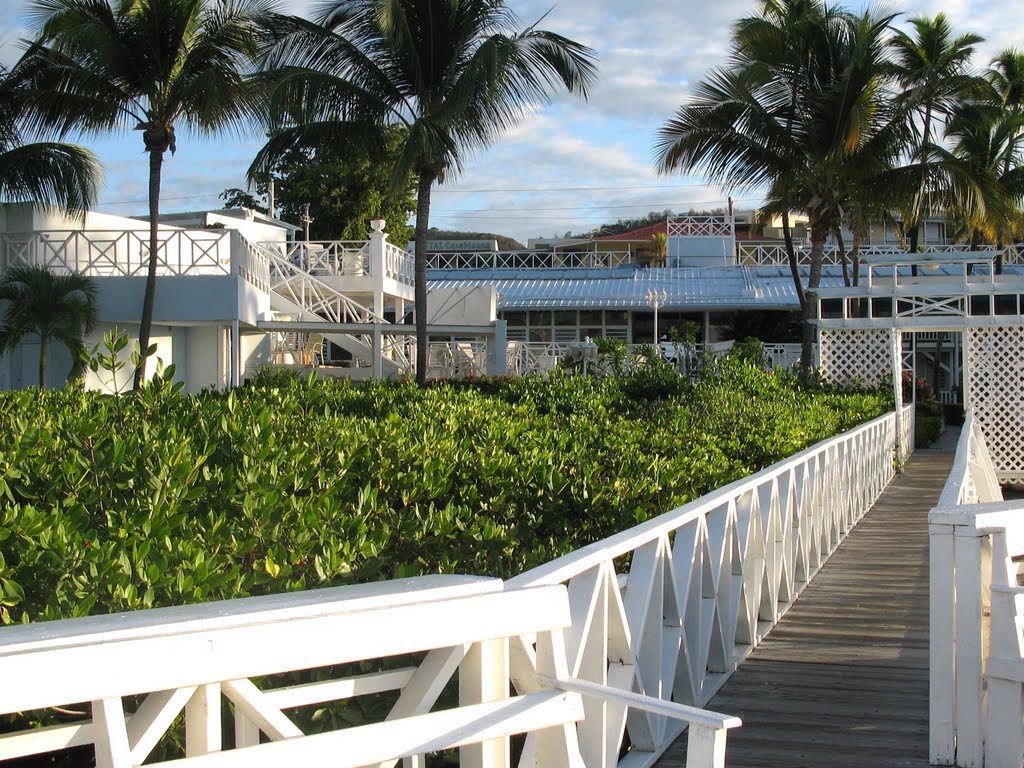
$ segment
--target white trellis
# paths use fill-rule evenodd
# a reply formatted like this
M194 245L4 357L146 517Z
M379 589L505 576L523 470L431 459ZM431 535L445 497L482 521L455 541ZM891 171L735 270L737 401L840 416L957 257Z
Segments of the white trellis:
M893 373L892 352L892 331L888 329L836 329L821 331L819 345L820 370L825 380L833 384L842 385L861 382L869 386L876 386Z
M1024 277L1018 274L995 275L990 265L991 254L928 254L865 257L866 281L859 287L817 289L821 369L827 381L838 383L857 379L876 385L882 376L907 366L900 362L899 338L906 333L960 332L963 339L963 386L965 407L974 411L992 455L1000 482L1024 483L1024 395ZM908 268L918 263L925 268L917 275Z
M971 328L964 330L964 378L965 408L972 410L982 429L997 474L1003 479L1019 483L1024 481L1024 350L1024 326L1011 326Z

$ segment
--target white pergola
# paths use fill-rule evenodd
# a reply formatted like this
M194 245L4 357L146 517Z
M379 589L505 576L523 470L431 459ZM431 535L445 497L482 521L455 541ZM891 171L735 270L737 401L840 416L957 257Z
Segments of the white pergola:
M1024 374L1024 278L1017 271L996 276L991 267L991 253L924 253L866 256L864 282L856 287L822 288L817 291L820 368L826 380L840 384L858 379L871 386L893 374L898 405L902 404L900 380L904 370L913 370L913 362L908 366L903 353L903 335L918 333L954 332L962 335L962 386L964 407L973 411L986 437L999 480L1024 484Z

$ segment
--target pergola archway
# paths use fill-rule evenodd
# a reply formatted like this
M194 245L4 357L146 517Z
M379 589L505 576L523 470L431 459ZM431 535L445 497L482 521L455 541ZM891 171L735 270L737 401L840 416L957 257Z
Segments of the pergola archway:
M973 411L984 433L1000 481L1024 485L1024 278L1018 273L995 275L991 269L991 254L926 254L865 257L866 279L862 286L846 288L822 288L817 292L818 316L819 365L824 380L839 384L857 381L876 386L892 375L898 382L905 368L902 350L903 335L910 332L954 331L962 334L962 385L964 407ZM911 265L921 266L918 276L911 273ZM902 387L894 387L898 398Z

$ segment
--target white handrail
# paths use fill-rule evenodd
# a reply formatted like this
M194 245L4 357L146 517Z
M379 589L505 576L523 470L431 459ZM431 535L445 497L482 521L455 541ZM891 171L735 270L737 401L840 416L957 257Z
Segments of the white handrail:
M599 684L609 684L686 704L703 706L785 612L849 530L869 508L893 476L896 433L910 421L909 405L899 419L894 412L820 443L774 465L634 527L546 563L508 581L509 588L567 583L573 603L573 625L567 632L570 672ZM608 765L616 765L618 744L604 735L626 724L635 753L645 753L644 761L652 761L676 738L680 729L657 715L632 711L624 713L596 712L580 725L581 735ZM628 556L628 574L620 569Z
M982 767L985 753L982 714L985 708L983 629L984 607L990 603L990 574L983 566L984 552L991 547L986 526L998 521L985 518L986 514L998 509L1002 495L980 426L972 412L968 410L958 443L953 465L937 505L929 514L929 697L929 757L932 764Z

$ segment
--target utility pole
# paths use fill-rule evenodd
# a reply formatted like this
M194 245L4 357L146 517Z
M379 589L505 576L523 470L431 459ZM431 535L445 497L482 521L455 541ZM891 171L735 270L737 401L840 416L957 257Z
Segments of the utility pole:
M270 218L276 218L275 211L275 195L274 180L271 176L268 181L267 191L268 199L268 214Z
M304 225L305 239L306 243L310 241L310 224L315 220L309 216L310 203L305 203L303 207L303 214L301 220Z

